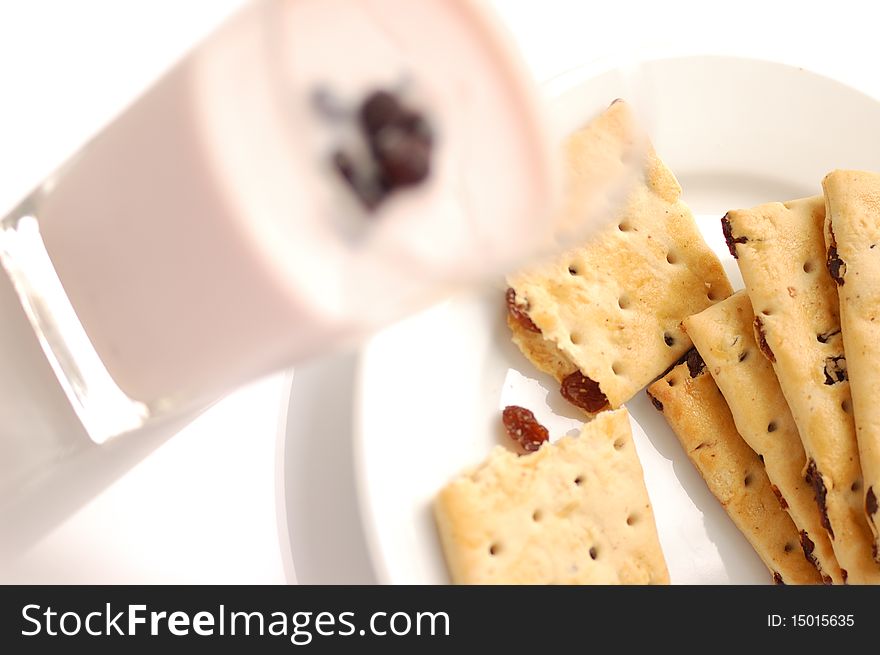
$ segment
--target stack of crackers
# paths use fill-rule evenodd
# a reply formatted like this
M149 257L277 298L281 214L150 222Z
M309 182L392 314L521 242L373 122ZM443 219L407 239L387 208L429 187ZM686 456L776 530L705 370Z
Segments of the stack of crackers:
M532 454L519 455L500 447L479 467L450 483L439 495L434 509L452 580L457 583L550 583L637 584L668 583L669 578L624 404L645 386L654 406L662 412L709 487L780 584L879 583L877 495L880 488L880 405L880 348L880 334L880 174L838 171L826 176L823 196L729 212L722 220L723 232L745 280L746 290L734 293L717 257L703 241L674 176L647 145L642 173L614 222L584 246L508 278L507 310L514 342L536 367L557 379L562 396L582 410L587 421L580 434L545 443ZM629 106L619 100L566 142L571 199L590 171L620 165L620 153L637 129Z
M880 490L880 414L876 404L880 383L880 266L880 174L835 170L823 180L823 195L729 212L721 221L730 252L737 259L746 290L683 322L727 403L739 433L756 452L761 454L780 500L797 526L803 550L827 583L880 584L876 490ZM660 380L648 389L660 401L668 393Z

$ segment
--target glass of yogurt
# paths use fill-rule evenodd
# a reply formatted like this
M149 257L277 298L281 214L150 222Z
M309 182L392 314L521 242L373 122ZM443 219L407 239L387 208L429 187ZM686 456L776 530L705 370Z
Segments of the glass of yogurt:
M250 379L346 344L462 286L486 280L557 246L553 208L559 185L553 147L536 92L515 51L486 8L474 0L261 0L249 4L191 53L20 204L0 225L0 257L53 369L90 437L98 442L212 400Z

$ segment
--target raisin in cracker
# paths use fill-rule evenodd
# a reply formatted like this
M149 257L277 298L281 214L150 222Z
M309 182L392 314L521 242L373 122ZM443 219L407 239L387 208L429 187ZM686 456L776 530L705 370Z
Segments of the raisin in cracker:
M853 411L862 472L866 515L875 539L874 556L877 560L880 541L880 517L877 500L880 489L880 174L857 171L833 171L823 181L826 206L825 237L829 272L836 281L840 308L841 334L846 355L845 368L841 371L838 361L830 374L833 380L843 374L848 378L852 397Z
M614 220L588 243L553 261L508 277L520 311L525 311L538 332L527 329L517 315L509 317L514 342L539 369L552 375L570 392L565 396L590 415L608 406L618 407L680 358L692 345L680 326L681 320L728 296L732 289L717 258L704 242L689 210L680 199L681 190L676 179L648 146L643 171ZM625 102L616 102L594 121L570 137L565 147L569 176L567 212L581 211L577 194L590 185L592 171L619 165L619 142L627 138L633 118Z
M848 380L835 374L844 353L839 321L836 285L824 266L826 255L824 239L825 204L822 195L783 203L772 203L728 213L729 235L756 317L755 322L756 338L762 352L771 361L797 427L808 459L807 478L811 484L839 563L849 583L880 583L880 567L872 558L873 537L864 514L864 494Z
M812 487L804 479L803 472L807 465L805 452L797 429L770 362L759 351L753 331L754 314L747 294L741 290L727 299L685 320L684 325L728 405L737 430L747 444L762 457L767 474L782 505L788 512L801 535L801 544L806 556L812 560L827 581L840 584L844 581L815 501Z
M452 581L458 584L667 584L669 579L639 461L632 441L628 413L624 409L603 413L583 427L579 436L566 436L552 444L546 442L537 452L520 456L498 446L485 463L453 481L439 493L435 505L435 514Z
M774 581L781 584L820 584L822 579L818 571L802 552L798 530L782 506L759 458L738 433L726 402L706 369L696 370L693 378L686 362L678 365L648 388L648 395L662 407L662 412L698 471L737 527L749 541L770 571Z

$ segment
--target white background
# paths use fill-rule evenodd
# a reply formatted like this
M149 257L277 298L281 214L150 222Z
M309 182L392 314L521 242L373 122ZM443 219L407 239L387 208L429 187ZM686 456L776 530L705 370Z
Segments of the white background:
M275 450L284 384L282 373L233 393L156 450L45 537L6 578L19 581L68 582L289 582L283 561L275 512ZM241 4L241 0L8 0L0 2L0 214L4 214L32 187L120 111L180 56ZM880 90L878 12L870 2L701 2L668 0L664 2L547 0L497 0L493 3L518 41L528 65L539 80L547 78L583 62L625 54L737 54L772 59L809 68L877 94Z

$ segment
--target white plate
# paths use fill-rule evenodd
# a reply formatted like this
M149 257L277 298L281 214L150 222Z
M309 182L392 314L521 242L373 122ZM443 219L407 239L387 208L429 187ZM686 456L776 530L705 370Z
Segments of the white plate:
M461 470L483 460L495 444L506 442L500 428L500 409L511 403L529 407L557 436L581 424L577 413L562 400L554 380L537 373L512 344L504 320L503 285L477 296L458 297L385 330L365 346L355 384L354 455L364 532L378 581L390 583L447 583L448 579L430 508L436 492ZM689 57L650 62L639 70L651 87L640 96L651 100L652 136L658 152L677 175L709 245L719 254L736 289L743 283L724 245L718 220L726 210L772 200L784 200L819 193L823 174L836 167L880 169L880 104L845 85L797 68L754 60L714 57ZM627 405L634 419L634 434L673 583L768 583L769 573L704 485L661 416L651 406L642 392ZM577 71L551 85L555 106L564 121L588 117L628 90L615 74L589 79Z

